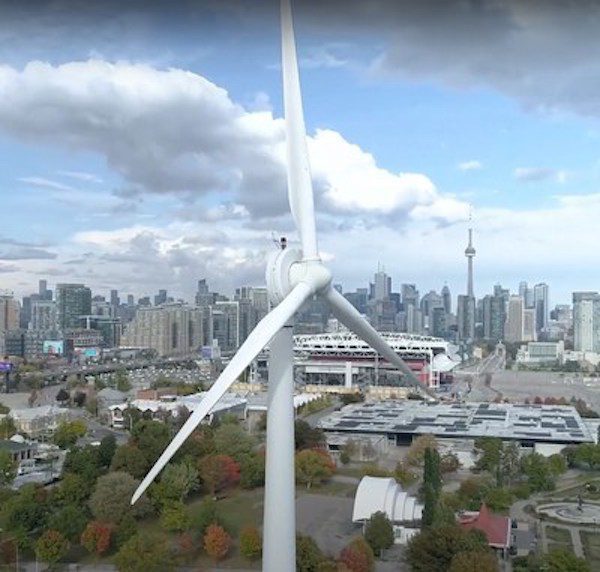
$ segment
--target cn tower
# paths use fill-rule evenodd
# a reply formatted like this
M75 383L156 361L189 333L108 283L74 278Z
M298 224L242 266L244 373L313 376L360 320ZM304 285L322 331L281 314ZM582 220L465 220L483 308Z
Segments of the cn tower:
M476 251L472 244L473 229L469 227L468 232L469 236L468 245L465 251L465 255L468 260L468 274L467 291L467 295L472 298L474 297L473 278L473 258L475 257Z

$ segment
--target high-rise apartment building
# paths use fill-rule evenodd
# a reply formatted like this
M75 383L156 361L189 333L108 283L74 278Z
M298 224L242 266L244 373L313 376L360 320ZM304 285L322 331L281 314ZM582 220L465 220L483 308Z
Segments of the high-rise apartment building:
M31 318L28 324L28 330L45 331L56 331L58 327L57 317L56 302L49 300L34 300L31 304Z
M523 332L522 341L526 342L535 341L537 340L536 319L536 310L533 308L525 308L523 311Z
M5 294L0 294L0 332L19 329L20 325L20 305L13 295L7 293Z
M533 293L533 308L535 311L535 327L537 332L542 332L547 329L549 316L549 286L545 283L539 283L534 286Z
M596 292L573 292L573 319L574 349L577 351L592 352L600 352L600 295Z
M504 296L500 293L492 295L488 295L483 298L483 315L482 319L483 327L483 335L484 339L494 342L498 342L504 339L504 328L506 320L506 304Z
M451 314L452 310L451 291L446 283L442 289L441 293L443 304L444 309L446 314Z
M56 285L56 300L58 327L63 333L66 329L78 328L80 322L79 317L91 314L92 293L90 289L82 284L68 284L65 283Z

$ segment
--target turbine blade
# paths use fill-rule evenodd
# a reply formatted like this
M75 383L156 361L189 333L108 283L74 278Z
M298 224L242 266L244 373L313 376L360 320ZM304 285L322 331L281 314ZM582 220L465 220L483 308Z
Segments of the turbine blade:
M433 395L430 390L420 383L412 371L406 364L381 336L360 314L345 297L336 290L330 287L324 294L335 317L347 327L356 335L368 344L389 362L395 366L402 372L409 383L417 388L426 392L433 397Z
M312 181L306 139L306 135L293 26L291 0L281 0L282 53L282 62L284 103L286 134L288 197L293 218L301 240L304 259L314 259L318 258Z
M202 420L239 376L260 352L312 294L313 290L307 283L301 282L290 292L286 298L258 323L227 366L209 390L198 408L194 411L151 469L141 483L133 495L131 503L135 503Z

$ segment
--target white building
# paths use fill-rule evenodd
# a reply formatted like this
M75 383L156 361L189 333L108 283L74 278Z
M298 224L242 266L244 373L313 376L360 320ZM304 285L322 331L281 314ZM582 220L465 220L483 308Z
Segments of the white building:
M508 306L506 323L505 328L505 341L510 342L516 342L523 341L524 319L524 302L521 296L511 295L508 301Z
M517 353L516 360L518 363L529 364L537 364L558 362L562 364L565 352L563 341L553 342L536 342L534 341L520 347Z
M364 476L357 489L354 503L352 519L353 523L365 523L375 512L384 512L394 527L395 543L404 544L413 536L418 533L423 510L423 506L417 501L416 497L411 496L392 478L384 478Z
M574 347L575 351L592 352L600 353L600 295L596 292L573 292L573 313Z
M22 409L11 409L9 415L13 420L18 433L22 433L30 437L42 440L53 435L60 424L70 420L71 415L69 410L52 405L45 405L37 407Z

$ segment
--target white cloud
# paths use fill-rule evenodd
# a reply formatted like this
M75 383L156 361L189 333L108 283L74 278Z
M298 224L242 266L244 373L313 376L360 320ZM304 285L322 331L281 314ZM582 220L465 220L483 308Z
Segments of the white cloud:
M568 175L566 171L543 167L519 167L514 170L514 175L517 180L523 182L554 181L562 184L566 182Z
M58 174L64 176L85 182L97 183L101 183L104 181L96 175L91 173L71 171L58 171Z
M481 170L483 166L481 162L477 160L467 160L469 161L462 162L458 164L458 169L462 171L466 171Z

